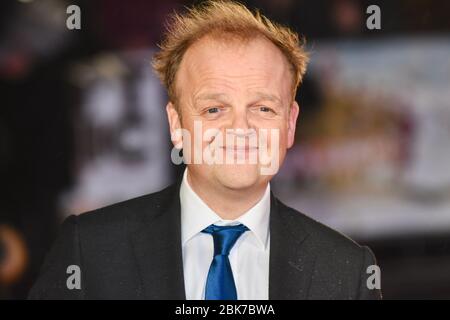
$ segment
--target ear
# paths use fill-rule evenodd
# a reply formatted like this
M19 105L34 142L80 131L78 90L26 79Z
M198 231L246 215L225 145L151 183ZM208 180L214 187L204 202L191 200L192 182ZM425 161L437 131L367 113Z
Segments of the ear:
M182 149L182 143L181 124L180 117L173 103L169 101L167 105L166 106L166 111L168 119L169 127L171 135L171 140L175 147L179 149Z
M294 100L292 103L288 117L288 129L287 140L288 138L287 144L287 148L291 148L294 143L295 137L296 124L300 109L298 103Z

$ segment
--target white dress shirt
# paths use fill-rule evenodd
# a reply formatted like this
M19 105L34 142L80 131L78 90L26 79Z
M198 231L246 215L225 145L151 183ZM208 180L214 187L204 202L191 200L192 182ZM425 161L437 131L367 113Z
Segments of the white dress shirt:
M264 194L258 203L236 220L224 220L208 207L202 199L193 191L187 180L187 170L186 168L180 188L181 218L181 233L186 300L200 300L205 298L205 287L208 273L214 254L214 247L212 235L200 232L211 224L222 225L233 225L242 223L250 230L242 234L230 251L229 258L237 291L238 300L248 300L255 299L268 300L269 274L269 258L270 240L269 227L270 205L270 185L269 183Z

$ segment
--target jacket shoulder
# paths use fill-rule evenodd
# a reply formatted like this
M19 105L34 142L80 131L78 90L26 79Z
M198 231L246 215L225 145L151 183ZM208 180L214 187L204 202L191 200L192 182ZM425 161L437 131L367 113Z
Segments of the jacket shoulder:
M360 245L345 235L315 220L296 210L278 202L279 212L284 218L284 223L290 223L289 230L298 236L302 232L306 234L304 241L305 245L300 250L308 252L314 259L314 271L312 275L312 282L310 292L310 299L381 299L381 290L370 290L366 285L369 276L368 267L377 264L376 259L372 252L368 247Z
M286 205L278 200L279 210L290 222L296 230L302 230L307 233L314 246L318 247L323 252L330 250L334 252L338 251L341 252L347 252L347 255L354 255L361 256L362 247L348 236L338 231L333 229L297 210Z
M78 215L77 220L78 225L85 227L91 227L96 228L117 225L124 225L124 222L128 220L133 220L137 218L141 215L145 215L149 217L155 216L163 212L165 207L167 207L173 200L176 190L175 185L170 185L162 190L116 203L90 211Z

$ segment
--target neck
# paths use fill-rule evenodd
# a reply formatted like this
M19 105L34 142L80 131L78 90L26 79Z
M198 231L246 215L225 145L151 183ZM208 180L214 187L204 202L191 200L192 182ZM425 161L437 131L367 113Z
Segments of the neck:
M267 187L267 183L257 187L253 186L245 189L234 189L218 185L211 186L211 183L206 184L190 175L188 170L187 177L188 183L194 192L223 220L235 220L241 216L255 205L262 198Z

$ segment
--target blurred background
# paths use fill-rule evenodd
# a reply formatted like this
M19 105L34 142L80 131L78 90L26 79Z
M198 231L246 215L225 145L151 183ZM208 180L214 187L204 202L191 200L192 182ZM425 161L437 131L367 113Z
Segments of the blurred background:
M305 37L311 56L311 64L297 97L301 107L296 141L272 186L277 195L287 204L371 247L377 257L382 273L382 289L385 299L450 299L450 2L443 0L407 0L385 1L348 0L261 0L244 2L250 7L258 7L267 16L290 26ZM150 61L163 32L167 13L183 9L193 1L96 0L86 1L38 0L1 0L0 8L0 299L24 299L60 226L65 217L158 190L170 184L184 169L170 162L171 146L165 116L166 94L151 70ZM77 4L81 10L81 30L69 30L66 26L67 6ZM381 30L368 30L366 7L377 4L381 10Z

